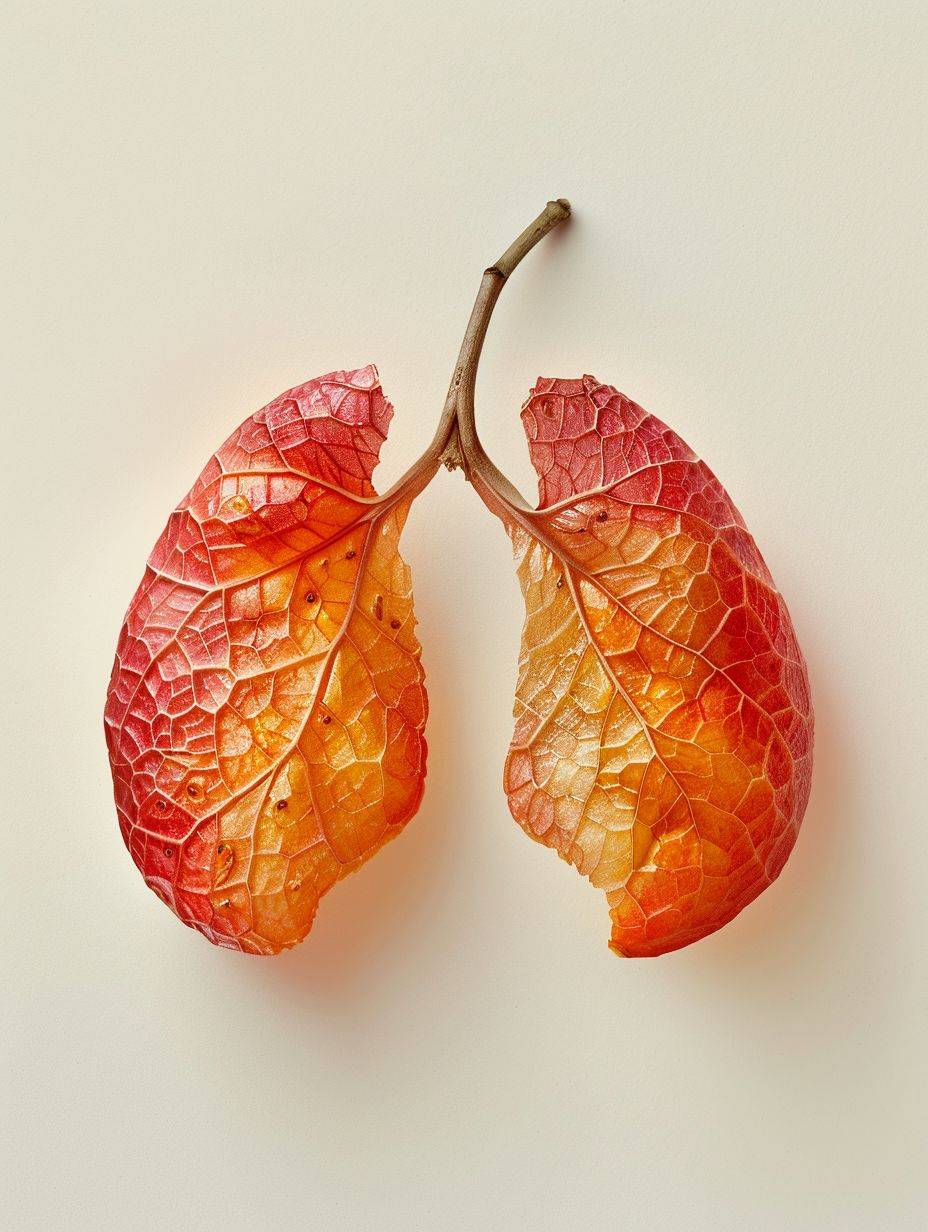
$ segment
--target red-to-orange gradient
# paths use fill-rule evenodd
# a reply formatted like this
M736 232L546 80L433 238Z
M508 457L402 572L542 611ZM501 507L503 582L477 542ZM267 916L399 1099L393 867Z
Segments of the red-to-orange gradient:
M612 920L611 948L626 956L654 956L687 945L724 925L778 876L795 841L810 790L813 723L808 677L787 610L742 519L718 480L675 433L614 389L585 376L582 380L539 380L522 413L540 489L539 510L520 514L487 500L503 516L513 541L526 607L513 736L504 779L512 813L529 835L555 850L606 893Z
M321 896L398 833L417 809L424 783L426 696L415 631L409 572L397 548L409 503L378 501L370 480L392 415L373 366L358 371L334 373L292 389L248 419L212 457L158 540L122 628L107 698L105 725L122 834L146 882L183 920L217 945L254 953L274 954L308 934Z

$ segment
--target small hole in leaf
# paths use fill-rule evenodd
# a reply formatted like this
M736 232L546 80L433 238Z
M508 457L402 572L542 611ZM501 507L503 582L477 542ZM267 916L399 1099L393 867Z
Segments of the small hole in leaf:
M163 850L166 857L172 857L174 853L174 849L170 846L166 846Z

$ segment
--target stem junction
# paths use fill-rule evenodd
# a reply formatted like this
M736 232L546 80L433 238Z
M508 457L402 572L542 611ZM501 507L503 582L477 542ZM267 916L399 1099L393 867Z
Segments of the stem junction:
M474 401L477 370L492 313L508 278L531 249L554 228L570 217L571 207L567 200L550 201L534 221L519 235L494 264L485 270L462 342L439 423L432 441L424 453L384 496L375 499L376 505L391 507L401 500L410 500L424 488L442 463L450 470L461 468L486 501L492 502L494 497L512 510L528 510L526 502L485 453L476 431Z

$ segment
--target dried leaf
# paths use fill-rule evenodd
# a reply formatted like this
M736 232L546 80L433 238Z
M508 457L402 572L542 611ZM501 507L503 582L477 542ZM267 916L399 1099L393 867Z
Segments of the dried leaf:
M515 709L515 732L504 772L512 814L531 837L554 849L606 893L613 923L611 947L626 956L653 956L688 944L724 925L780 873L795 840L809 794L813 723L807 672L786 608L744 523L717 479L673 431L612 388L587 376L580 380L540 380L521 412L540 486L539 511L522 511L489 495L488 503L502 516L512 537L526 608Z
M410 498L377 499L370 481L392 413L373 367L323 376L287 392L244 422L211 459L159 538L123 625L108 693L105 724L122 834L146 881L181 919L218 945L255 953L274 953L301 940L310 929L321 896L397 834L418 808L424 783L426 696L415 632L409 571L397 549Z

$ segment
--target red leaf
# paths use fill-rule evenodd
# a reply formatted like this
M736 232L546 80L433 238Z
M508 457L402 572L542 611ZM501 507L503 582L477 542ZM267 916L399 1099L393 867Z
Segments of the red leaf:
M539 380L522 412L541 497L537 514L484 493L511 533L527 608L515 709L516 727L504 775L511 811L529 835L554 849L606 892L613 923L612 948L625 955L655 955L688 944L724 925L778 875L793 845L809 795L813 720L807 673L785 605L738 511L717 479L672 430L614 389L587 376L579 380Z
M308 933L321 895L399 832L418 807L424 783L426 698L414 625L409 573L397 550L411 495L377 499L370 479L392 414L373 367L330 374L289 391L252 416L219 448L166 524L124 621L108 694L105 723L120 823L127 846L149 885L182 919L219 946L272 954Z

